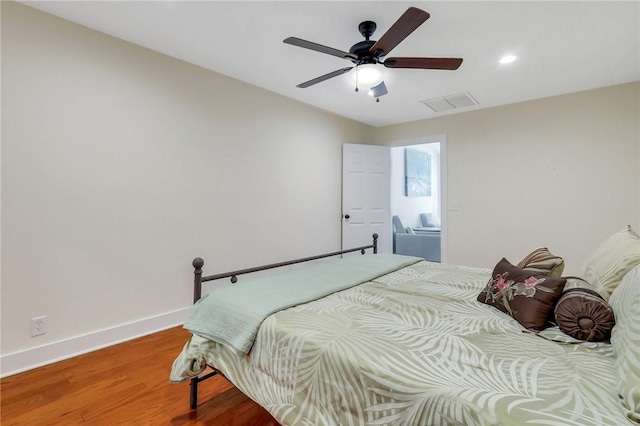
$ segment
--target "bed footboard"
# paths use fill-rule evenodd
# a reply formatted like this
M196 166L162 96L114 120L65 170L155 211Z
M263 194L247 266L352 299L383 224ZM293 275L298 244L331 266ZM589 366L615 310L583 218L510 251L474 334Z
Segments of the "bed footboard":
M239 275L277 268L321 259L359 251L364 255L367 249L372 249L372 254L377 254L377 246L378 234L374 233L372 236L372 244L364 246L298 259L255 267L208 276L202 276L203 272L204 260L201 258L195 258L192 263L194 270L194 282L193 303L196 303L202 296L202 283L219 279L230 278L232 283L236 283ZM196 409L198 402L198 387L199 383L211 377L220 373L214 366L209 366L212 371L202 376L191 379L190 384L190 409Z

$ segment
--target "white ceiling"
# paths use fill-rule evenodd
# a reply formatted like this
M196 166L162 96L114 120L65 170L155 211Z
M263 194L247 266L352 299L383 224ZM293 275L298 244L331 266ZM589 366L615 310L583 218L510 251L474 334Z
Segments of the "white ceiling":
M30 1L23 3L88 27L358 121L376 126L382 126L439 116L419 101L468 91L480 104L463 110L488 107L640 80L640 1L631 1L466 1L414 2L391 1ZM305 89L296 88L296 84L353 64L346 60L282 43L283 38L294 36L345 51L356 42L363 40L357 28L361 21L374 20L378 28L372 39L377 40L410 5L430 12L431 17L387 56L463 57L465 61L457 71L386 69L381 66L389 93L377 103L362 89L357 94L351 72ZM497 62L505 54L517 54L518 60L506 66Z

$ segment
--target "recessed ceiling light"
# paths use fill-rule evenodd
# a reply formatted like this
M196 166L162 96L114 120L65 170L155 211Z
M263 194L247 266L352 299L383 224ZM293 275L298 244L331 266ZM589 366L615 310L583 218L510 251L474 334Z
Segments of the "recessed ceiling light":
M502 64L507 64L515 61L517 57L513 55L507 55L503 57L498 61Z

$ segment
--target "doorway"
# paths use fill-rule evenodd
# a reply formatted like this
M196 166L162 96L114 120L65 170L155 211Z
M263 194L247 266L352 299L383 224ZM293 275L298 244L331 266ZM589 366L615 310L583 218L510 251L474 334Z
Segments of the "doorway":
M421 228L420 214L435 212L440 221L440 262L447 262L447 209L443 206L447 206L446 135L438 135L415 140L393 141L386 145L343 144L342 203L342 249L368 244L372 231L380 235L378 248L380 253L393 253L393 224L392 217L402 208L391 195L391 187L402 195L406 189L405 184L404 159L394 162L391 158L391 149L401 150L408 148L424 147L430 149L431 167L432 173L430 183L431 195L415 198L421 209L416 209L410 216L406 216L407 227ZM405 217L404 209L400 216Z
M428 258L427 260L446 262L447 219L446 214L446 141L444 135L427 140L400 141L391 146L390 159L391 163L390 172L390 206L393 229L393 252Z

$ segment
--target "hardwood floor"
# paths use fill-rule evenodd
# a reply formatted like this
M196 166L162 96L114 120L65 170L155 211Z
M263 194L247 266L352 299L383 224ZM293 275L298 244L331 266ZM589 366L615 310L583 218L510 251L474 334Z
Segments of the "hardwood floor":
M168 330L6 378L0 380L0 397L1 401L0 422L3 426L14 425L71 425L80 424L103 425L225 425L278 426L277 422L261 407L252 401L221 376L216 376L200 384L198 410L189 411L189 383L170 384L169 375L171 364L189 338L189 333L179 326Z

